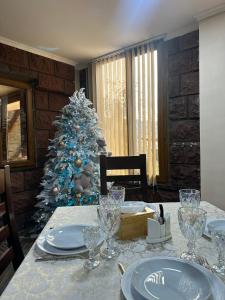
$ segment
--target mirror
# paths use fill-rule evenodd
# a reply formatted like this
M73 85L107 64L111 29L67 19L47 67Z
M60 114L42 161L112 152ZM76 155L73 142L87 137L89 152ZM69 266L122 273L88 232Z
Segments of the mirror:
M8 163L12 165L22 166L33 162L33 145L32 125L32 87L25 83L0 79L0 126L1 130L0 139L0 154L1 164L5 164Z

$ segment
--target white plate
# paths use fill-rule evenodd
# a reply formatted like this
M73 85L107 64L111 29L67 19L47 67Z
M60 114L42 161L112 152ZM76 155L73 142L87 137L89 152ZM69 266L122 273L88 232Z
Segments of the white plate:
M125 201L121 207L121 212L124 213L132 213L143 212L145 207L147 206L145 202L137 201L126 201L126 203Z
M215 219L217 218L209 217L206 222L205 229L203 235L209 238L211 238L211 235L209 234L207 225L213 222L213 223L216 222L220 228L223 228L221 229L225 230L225 218Z
M161 299L168 299L179 300L183 299L196 300L208 300L211 294L209 283L207 277L200 270L185 262L168 258L152 259L138 265L135 269L132 276L131 284L134 294L140 296L144 299L148 300Z
M49 244L48 243L46 240L46 236L48 233L45 235L40 235L37 240L36 243L37 247L42 251L49 254L54 255L60 256L75 255L83 254L88 252L88 249L85 247L81 247L81 248L65 250L57 248L54 247ZM98 248L104 241L104 237L102 233L101 236L97 246Z
M145 208L146 207L150 208L155 211L156 211L156 206L154 204L148 203L141 201L125 201L123 205L121 207L121 212L124 213L132 213L143 212Z
M150 260L149 258L147 259L143 259L129 266L126 271L123 275L121 281L121 288L124 296L126 300L139 300L144 299L140 296L135 297L132 293L131 284L133 273L136 267L141 263L147 262ZM201 271L208 277L212 294L212 298L209 300L225 300L225 286L219 278L204 268L198 265L194 264L191 265L193 265ZM164 257L154 257L156 258L151 258L154 260L155 259L166 258ZM180 259L174 258L169 258L176 261L180 261ZM167 297L166 300L170 300ZM165 299L161 299L159 300L163 300Z
M83 229L87 226L83 225L78 225L74 224L74 225L63 226L52 229L46 236L46 241L52 246L57 248L66 250L84 247L85 246L83 236Z

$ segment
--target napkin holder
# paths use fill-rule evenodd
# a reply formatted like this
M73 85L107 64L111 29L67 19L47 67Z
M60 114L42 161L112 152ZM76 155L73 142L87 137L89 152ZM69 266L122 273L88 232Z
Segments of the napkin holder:
M171 239L170 220L170 214L166 213L168 214L165 214L165 220L164 224L160 224L158 220L151 218L148 219L148 234L146 240L149 243L157 243L166 241L170 239Z
M154 214L154 210L148 207L147 206L143 212L133 213L127 213L121 214L120 226L119 230L117 234L118 238L122 240L128 240L144 236L147 236L147 221L149 218L153 218Z

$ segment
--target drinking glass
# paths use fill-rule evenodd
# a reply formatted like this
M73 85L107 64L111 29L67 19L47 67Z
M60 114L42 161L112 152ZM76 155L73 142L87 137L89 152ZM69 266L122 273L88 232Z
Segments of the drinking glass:
M207 212L202 209L193 207L182 207L178 209L178 219L180 228L183 235L188 241L187 245L188 249L188 251L181 254L181 258L186 259L184 260L194 261L200 263L201 259L201 257L196 254L195 249L195 244L197 239L201 238L205 228L206 218Z
M191 189L183 189L179 190L179 197L181 204L182 207L199 207L200 205L200 192L199 190Z
M109 196L115 203L116 204L120 207L123 205L125 197L125 188L121 186L112 186L109 191Z
M86 262L85 260L84 267L85 269L90 270L95 268L100 264L99 260L96 259L96 255L95 250L98 244L100 237L100 230L99 226L88 226L83 229L83 234L85 246L88 248L89 252L89 258Z
M217 226L212 224L208 224L207 226L209 232L212 237L212 240L217 250L218 254L217 264L215 264L211 267L220 275L225 276L225 230L217 227Z
M97 213L100 226L106 237L106 242L107 246L106 247L101 253L102 257L107 259L111 259L119 255L119 251L120 250L115 247L113 247L113 236L115 235L119 228L120 222L120 210L121 209L114 205L111 206L109 203L104 205L100 205L97 209Z

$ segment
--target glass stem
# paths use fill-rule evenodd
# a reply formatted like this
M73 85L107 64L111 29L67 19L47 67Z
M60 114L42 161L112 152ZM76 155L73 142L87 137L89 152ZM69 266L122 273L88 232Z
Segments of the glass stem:
M94 249L90 250L89 251L89 259L90 261L94 261L95 253Z
M195 241L193 240L189 240L187 244L188 249L188 253L192 255L195 253Z
M220 249L218 252L218 267L220 268L224 266L224 262L222 252Z
M115 245L115 242L114 237L111 237L111 248L113 249Z
M110 250L112 249L112 239L109 235L106 239L107 249Z

